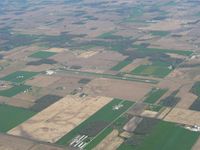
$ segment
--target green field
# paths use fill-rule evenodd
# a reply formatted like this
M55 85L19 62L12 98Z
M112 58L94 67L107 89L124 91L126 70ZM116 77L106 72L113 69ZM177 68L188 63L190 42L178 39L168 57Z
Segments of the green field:
M134 69L131 73L134 75L150 76L154 77L163 78L169 74L173 69L168 67L170 66L170 65L160 62L153 62L152 64L146 65L141 65Z
M20 124L34 115L35 115L35 112L33 112L29 110L21 108L5 105L0 105L0 132L6 132Z
M151 35L155 36L159 36L163 37L169 35L171 33L168 31L151 31L151 33L150 31Z
M26 80L32 78L32 77L37 75L38 73L39 72L34 72L22 71L19 71L12 73L2 78L1 79L1 80L13 82L18 83L24 82Z
M98 111L78 126L72 130L58 141L57 142L58 145L68 145L70 141L78 135L82 129L93 122L102 121L107 123L107 126L99 132L93 137L89 137L89 141L87 146L84 148L89 150L96 146L99 142L105 138L112 130L111 125L116 120L131 107L134 103L132 102L127 101L119 99L113 99L112 101L103 107ZM121 104L124 106L117 110L113 110L113 106L119 105L117 104Z
M191 92L199 97L200 97L200 81L197 82L193 85L191 90L189 91Z
M54 52L44 51L40 51L35 53L31 55L30 56L30 57L39 58L48 58L58 53Z
M167 91L167 89L161 89L153 88L150 92L150 94L149 92L147 96L144 101L144 102L148 103L153 104L163 96Z
M126 59L120 62L115 66L111 68L111 70L118 71L120 70L132 62L132 60Z
M30 89L31 86L25 85L17 85L15 86L5 90L0 90L0 96L8 97L12 97L20 93L26 91L24 90Z
M126 145L128 144L124 143L117 149L120 150L190 150L195 143L198 138L200 133L198 132L193 132L183 128L173 123L168 122L160 121L150 133L144 139L138 146Z
M149 149L156 150L190 150L198 138L200 133L187 130L173 123L172 123L161 121L154 129L150 135L146 137L144 141L139 148L136 149L139 150L151 150Z

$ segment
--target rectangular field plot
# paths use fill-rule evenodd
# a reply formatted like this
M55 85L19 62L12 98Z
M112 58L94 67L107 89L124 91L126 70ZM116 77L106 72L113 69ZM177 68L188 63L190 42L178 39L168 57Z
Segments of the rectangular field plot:
M40 112L39 113L20 125L9 131L10 134L41 141L53 143L57 142L57 141L68 133L97 111L112 100L112 98L104 97L93 97L85 96L87 97L82 97L71 95L67 95L67 96L59 100L45 109ZM106 125L104 120L101 125ZM87 131L87 127L84 131L84 132ZM65 143L65 139L64 142L62 143Z
M173 123L161 121L152 129L153 130L139 141L143 140L142 141L139 145L133 143L133 145L130 143L124 143L117 149L120 150L162 150L160 149L165 150L190 150L197 140L199 136L200 133L196 132L193 132L184 128ZM133 139L134 142L136 139L134 140L134 136Z
M12 97L18 94L19 93L23 92L29 89L30 89L31 86L25 85L18 85L16 86L15 86L5 90L1 90L0 92L0 96L8 97Z
M190 51L180 50L166 49L155 48L151 48L145 47L141 45L133 45L133 48L135 48L139 51L141 52L152 53L167 53L176 54L184 56L189 56L194 52Z
M28 57L39 58L48 58L58 53L54 52L44 51L41 51L34 53Z
M132 74L137 75L147 76L151 76L161 78L163 78L169 74L173 69L174 68L170 65L160 62L155 62L149 65L142 65L136 68L132 71Z
M37 75L38 73L39 72L34 72L22 71L18 71L13 73L12 73L2 78L1 79L1 80L13 82L18 83L24 82L24 81L29 79Z
M4 105L0 105L0 132L6 132L23 122L31 117L36 113L22 108L13 107L13 106Z
M200 97L200 81L199 81L195 83L192 87L190 91L192 93Z
M157 30L159 31L151 31L150 33L154 36L158 36L163 37L169 35L171 33L168 31L161 31Z
M62 145L68 145L68 144L73 147L80 147L80 143L83 142L84 144L83 148L89 150L93 148L105 138L113 130L111 126L114 122L120 118L122 114L123 114L135 103L119 99L115 99L113 100L98 111L82 123L67 134L58 141L57 144ZM84 140L80 139L83 136L87 137Z
M126 59L120 62L115 66L111 68L111 70L118 71L120 70L132 62L132 60Z
M190 131L173 123L165 122L161 121L154 129L150 134L150 135L145 138L143 143L141 145L137 150L150 150L148 149L158 150L162 149L163 150L188 150L192 148L193 144L195 144L195 143L199 136L199 133Z
M55 95L46 95L38 99L35 103L30 109L31 110L37 112L39 112L43 110L54 103L62 98L63 98L63 97Z
M161 98L167 91L167 89L161 89L157 88L159 89L156 88L152 89L152 90L147 96L144 101L144 102L153 104Z

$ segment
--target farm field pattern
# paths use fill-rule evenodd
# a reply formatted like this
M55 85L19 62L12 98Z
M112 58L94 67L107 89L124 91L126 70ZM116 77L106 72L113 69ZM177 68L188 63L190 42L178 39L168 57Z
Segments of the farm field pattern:
M200 150L200 28L200 2L196 0L63 0L15 0L1 0L0 5L0 150Z

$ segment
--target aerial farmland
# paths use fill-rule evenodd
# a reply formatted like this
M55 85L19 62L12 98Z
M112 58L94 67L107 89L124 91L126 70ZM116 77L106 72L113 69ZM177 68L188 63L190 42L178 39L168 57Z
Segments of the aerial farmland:
M200 150L200 29L200 2L193 0L101 0L47 0L18 0L14 1L4 0L0 2L0 150Z

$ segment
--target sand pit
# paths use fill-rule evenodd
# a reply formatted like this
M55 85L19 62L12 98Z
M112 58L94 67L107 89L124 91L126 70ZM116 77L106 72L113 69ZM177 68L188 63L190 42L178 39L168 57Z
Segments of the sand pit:
M90 83L85 86L83 91L86 93L88 93L90 95L97 96L95 95L102 96L106 96L111 97L124 99L134 101L138 101L142 99L150 90L151 88L149 84L134 82L124 81L120 80L108 79L101 78L93 80Z
M8 132L10 134L24 137L37 140L42 141L53 143L54 143L67 133L86 119L102 107L112 100L112 98L102 97L87 97L81 98L77 96L68 95L36 115L31 118L22 124L13 129Z
M33 80L28 80L26 83L26 84L38 87L47 87L57 81L61 79L61 77L51 76L38 76L32 79Z
M95 147L94 150L101 150L105 149L110 150L115 150L123 143L123 139L119 137L118 136L119 132L117 130L113 130L106 138L105 137L103 141L102 139L102 142Z
M174 108L164 119L166 121L168 121L182 124L191 125L199 125L200 127L200 112L196 111L182 109L178 108Z

